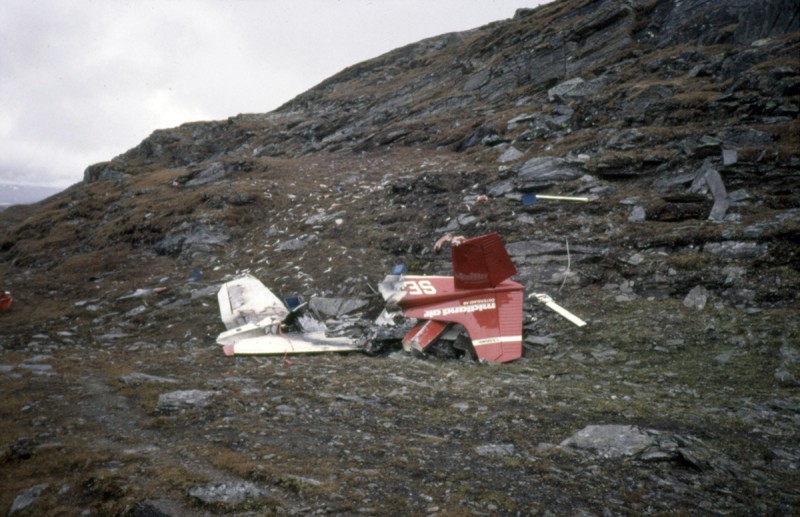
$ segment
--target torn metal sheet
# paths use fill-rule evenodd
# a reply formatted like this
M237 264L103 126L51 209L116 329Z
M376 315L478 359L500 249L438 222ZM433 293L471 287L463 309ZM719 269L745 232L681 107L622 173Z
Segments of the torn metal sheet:
M580 318L559 305L548 295L544 293L533 293L527 298L534 298L543 303L549 308L553 310L579 327L585 326L586 322Z
M226 355L243 354L283 354L352 351L362 349L353 339L346 337L329 337L325 335L326 325L306 315L298 313L307 305L297 300L291 300L294 310L290 311L281 299L273 293L257 279L249 275L245 275L223 285L218 292L218 299L222 321L228 330L217 336L217 343L222 345ZM290 326L298 326L302 332L283 332L284 328Z
M394 326L397 322L398 316L401 315L401 312L396 310L389 310L388 308L384 308L384 310L380 314L374 321L375 324L379 326Z

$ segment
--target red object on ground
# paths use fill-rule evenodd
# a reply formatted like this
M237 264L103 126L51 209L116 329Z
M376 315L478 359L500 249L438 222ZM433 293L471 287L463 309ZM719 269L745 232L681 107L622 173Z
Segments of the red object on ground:
M10 309L13 302L13 299L11 293L7 291L3 291L5 292L0 292L0 312Z
M425 321L409 333L404 340L419 349L425 349L445 328L447 323L460 324L467 330L478 358L492 362L509 362L520 358L522 353L522 324L523 286L508 279L517 273L500 238L496 233L454 242L451 250L454 276L446 277L424 276L404 276L404 294L398 303L406 316Z

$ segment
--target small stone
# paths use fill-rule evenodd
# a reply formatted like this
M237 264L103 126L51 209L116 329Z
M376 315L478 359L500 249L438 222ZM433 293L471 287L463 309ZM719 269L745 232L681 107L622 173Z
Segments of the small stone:
M294 251L302 249L320 239L315 234L306 234L283 242L276 247L276 251Z
M485 445L482 445L475 448L476 453L481 456L496 457L513 456L515 453L515 448L513 444L489 444Z
M694 308L699 311L703 310L708 300L709 293L703 286L695 286L686 296L683 301L684 306L688 308Z
M715 356L714 360L717 364L724 365L730 361L734 354L735 353L731 350L724 352L719 354Z
M135 372L130 374L120 377L120 381L125 384L136 384L144 382L151 383L166 383L173 384L178 383L178 379L157 376Z
M8 512L9 516L32 505L39 497L44 490L48 488L49 484L37 484L17 496L14 500Z
M204 408L210 405L213 397L218 393L214 391L192 390L181 390L162 394L159 397L156 408L157 411L174 411L195 408Z
M547 336L536 336L530 335L525 338L525 343L528 343L534 345L546 346L553 345L557 344L557 340L555 338Z
M785 367L783 366L774 371L774 378L780 385L788 387L795 386L798 384L796 377Z
M642 264L645 260L644 256L638 253L636 253L629 258L628 257L627 262L632 265L637 265Z
M279 415L289 417L293 417L297 415L297 410L295 407L288 405L278 405L275 409Z
M635 206L628 217L628 222L641 222L646 220L646 213L644 208L640 206Z
M191 488L188 492L189 496L193 497L203 503L213 505L237 505L249 500L266 498L271 496L271 494L251 483L244 482L242 483L224 483L200 485Z
M524 153L521 152L514 147L510 145L501 155L497 160L501 163L506 163L511 161L515 161L524 156Z

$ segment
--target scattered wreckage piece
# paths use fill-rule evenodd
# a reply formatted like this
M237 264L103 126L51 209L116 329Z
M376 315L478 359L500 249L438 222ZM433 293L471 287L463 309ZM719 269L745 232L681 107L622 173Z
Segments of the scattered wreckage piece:
M2 312L10 309L13 303L13 297L9 291L0 291L0 312Z
M588 202L590 199L587 197L561 196L551 195L544 195L533 193L529 193L522 196L522 203L524 206L528 206L532 204L536 204L540 200L554 200L567 201Z
M227 329L231 329L248 324L263 326L279 323L289 316L289 310L278 297L271 292L262 282L250 275L245 275L222 285L218 293L218 299L221 317Z
M480 360L503 363L520 359L522 352L522 323L523 285L508 279L517 273L499 235L493 233L469 239L447 236L437 242L437 250L445 242L451 242L451 256L454 276L434 276L388 275L378 287L387 304L400 306L405 317L421 320L402 340L405 350L427 351L452 325L460 325L466 330L471 341L472 355Z
M527 297L530 299L533 298L545 304L549 308L553 310L577 326L582 327L586 325L586 322L574 314L559 305L548 295L544 293L533 293Z
M362 349L353 339L346 337L326 337L324 324L300 313L306 304L294 303L291 310L259 280L250 275L245 275L224 284L218 292L218 299L222 321L228 330L217 336L217 343L223 346L223 350L226 355L244 354L285 354L356 351ZM298 332L283 332L284 326L300 328Z

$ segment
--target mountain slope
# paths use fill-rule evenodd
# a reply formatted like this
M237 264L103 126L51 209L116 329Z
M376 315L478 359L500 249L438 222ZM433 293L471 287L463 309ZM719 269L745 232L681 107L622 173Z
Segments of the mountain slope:
M788 513L797 508L797 385L800 372L797 326L800 250L800 9L794 1L561 0L470 31L425 39L348 68L268 114L247 114L156 131L137 146L109 161L88 167L83 182L36 205L13 207L0 213L0 279L17 300L11 311L0 313L6 403L4 417L4 503L42 480L20 449L28 440L59 451L50 470L73 484L62 494L44 488L41 505L122 513L156 509L171 515L192 514L191 486L245 479L269 487L280 508L302 514L310 507L337 513L495 513L660 511L714 509L736 513ZM479 365L405 358L311 357L289 362L221 357L213 339L222 329L214 297L220 283L248 270L280 295L356 299L367 304L350 330L358 334L383 307L373 288L396 263L405 262L413 273L449 274L449 259L433 252L433 243L446 232L471 236L497 231L506 243L527 292L546 292L590 323L580 330L530 300L525 307L526 357L500 370ZM595 456L573 456L554 446L591 423L646 427L653 448L620 464ZM226 395L225 401L172 414L155 408L164 383ZM543 202L525 206L521 199L531 193L588 196L589 203ZM58 375L35 375L28 361L42 354ZM122 376L142 371L176 381L122 381ZM69 466L89 464L84 475Z
M382 274L389 259L380 255L425 250L450 219L467 215L464 196L488 193L497 199L475 225L519 239L522 229L513 214L520 193L536 189L596 193L597 201L581 213L605 219L582 228L587 238L607 246L616 239L598 237L597 230L611 223L620 235L628 231L626 199L635 199L647 221L704 220L712 198L706 185L687 185L704 164L720 170L728 191L742 198L738 217L767 218L798 203L790 193L797 188L798 106L797 33L797 17L773 15L797 7L774 1L767 10L737 1L711 8L707 2L556 2L465 33L449 34L416 43L347 69L269 114L236 116L225 121L192 123L155 133L121 157L87 168L85 181L43 207L20 225L21 215L9 214L4 221L3 262L58 269L80 263L84 254L142 252L141 261L172 257L201 266L204 260L220 261L218 252L196 261L182 243L213 235L203 252L256 246L266 231L287 240L309 232L321 237L324 257L336 246L351 247L334 228L310 228L302 223L317 212L333 210L346 198L345 227L363 235L365 262L355 267L373 280ZM701 224L669 239L684 245L731 239L719 225ZM650 238L643 224L634 230L647 248L664 240L663 231ZM340 265L341 274L313 288L327 291L352 273ZM736 151L736 163L722 164L722 150ZM790 227L758 236L762 241L794 230ZM249 267L248 263L228 260L227 270ZM301 289L291 278L281 288ZM556 206L555 214L575 208ZM791 264L792 252L779 262Z

